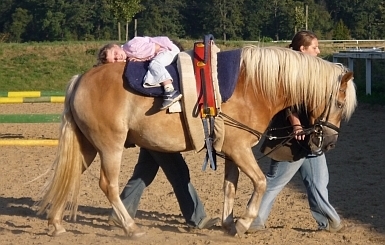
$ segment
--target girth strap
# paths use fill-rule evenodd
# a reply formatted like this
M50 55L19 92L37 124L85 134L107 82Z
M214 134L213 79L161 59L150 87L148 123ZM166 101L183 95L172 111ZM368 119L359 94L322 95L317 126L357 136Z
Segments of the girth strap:
M203 171L205 171L208 162L210 162L210 168L214 170L217 170L215 149L213 147L213 139L214 123L214 119L213 117L209 117L207 118L203 118L202 121L204 129L205 137L206 150L207 150L206 154L202 168Z

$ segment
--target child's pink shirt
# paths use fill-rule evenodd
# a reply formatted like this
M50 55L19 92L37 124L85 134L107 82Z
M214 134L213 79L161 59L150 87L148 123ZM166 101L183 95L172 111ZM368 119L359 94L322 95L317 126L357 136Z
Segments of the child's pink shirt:
M149 37L145 36L146 37L135 37L123 45L122 47L128 57L133 58L145 59L145 58L149 59L153 58L156 54L155 53L155 44L157 44L161 47L160 51L165 50L170 50L172 49L174 44L172 42L168 37L164 36L153 37Z

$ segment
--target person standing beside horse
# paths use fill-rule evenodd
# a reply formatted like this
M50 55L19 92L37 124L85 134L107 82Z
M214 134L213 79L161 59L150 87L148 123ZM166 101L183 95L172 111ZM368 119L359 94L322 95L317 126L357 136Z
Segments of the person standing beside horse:
M144 148L140 148L138 161L134 168L134 172L122 191L120 197L129 214L133 218L135 217L138 209L140 200L146 187L150 185L154 179L160 167L161 167L172 187L179 204L180 209L185 220L188 226L199 229L209 229L221 220L218 218L211 218L207 216L203 204L200 199L196 190L190 181L190 175L188 166L180 153L167 153L150 150ZM96 66L108 63L121 62L125 62L127 57L121 48L116 44L112 43L104 46L99 50ZM109 224L119 226L118 220L113 210L109 218ZM178 49L183 50L178 42Z
M160 167L161 167L165 175L172 186L173 189L183 216L188 226L197 229L209 229L221 220L218 218L211 218L206 215L203 203L200 199L196 190L190 181L189 169L185 161L180 153L167 153L154 151L143 148L140 148L140 151L138 161L134 169L134 173L125 186L120 195L121 200L132 218L136 216L140 200L146 187L150 185L154 179ZM118 220L115 212L113 210L109 218L109 224L119 226Z
M107 55L99 58L103 58L103 62L118 62L125 61L127 57L129 61L150 61L147 72L144 78L143 87L152 87L163 86L164 90L162 107L159 109L165 110L173 104L181 99L182 95L174 87L172 83L172 77L166 69L165 67L173 62L180 51L179 47L172 42L169 38L164 36L150 37L144 36L146 37L135 37L120 47L117 45L112 45L106 48L108 51Z
M282 146L281 144L286 140L275 140L265 139L260 150L272 158L269 170L266 175L267 185L266 191L262 199L258 214L256 218L252 223L248 231L250 233L265 229L265 225L274 202L277 196L280 192L298 171L307 190L308 200L311 212L318 225L318 229L333 232L339 232L343 226L340 218L336 211L329 202L327 185L329 181L329 176L327 164L324 153L317 155L311 154L310 151L303 150L307 147L303 143L305 139L304 128L309 127L310 123L308 117L304 111L289 108L279 112L272 120L271 127L276 129L283 128L288 125L292 126L294 138ZM316 35L309 31L301 31L295 34L289 47L295 50L308 55L317 56L320 52L318 45L318 39ZM286 157L278 156L285 150L291 154L295 154L288 159L282 160Z

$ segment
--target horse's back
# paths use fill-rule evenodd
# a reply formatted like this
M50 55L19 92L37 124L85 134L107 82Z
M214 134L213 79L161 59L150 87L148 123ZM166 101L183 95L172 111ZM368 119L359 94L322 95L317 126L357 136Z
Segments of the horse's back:
M90 70L83 74L75 91L72 101L73 108L75 112L82 112L76 114L84 114L84 113L96 115L105 115L102 117L110 118L109 115L120 114L119 112L124 110L126 100L128 95L123 86L123 82L122 75L124 67L123 63L121 64L115 63L117 64L108 64L90 69Z
M72 101L72 108L77 123L81 131L85 134L88 139L98 139L102 141L104 137L115 138L120 144L120 140L125 140L129 143L160 151L183 151L191 149L188 132L182 122L183 118L181 113L177 113L169 114L165 111L160 111L162 100L142 95L134 91L126 84L124 76L125 63L112 63L93 68L84 74L79 82L77 89Z

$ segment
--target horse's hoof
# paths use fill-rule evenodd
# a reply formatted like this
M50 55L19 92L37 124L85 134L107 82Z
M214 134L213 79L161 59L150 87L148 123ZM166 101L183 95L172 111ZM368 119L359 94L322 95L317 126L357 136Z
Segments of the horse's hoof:
M146 233L147 232L140 230L136 230L138 231L133 232L131 236L131 238L137 239L138 238L143 237Z
M239 222L242 220L238 220L235 225L236 233L240 236L244 235L248 229L244 224L241 223L243 222Z
M62 229L59 229L52 232L51 236L56 237L65 233L66 233L66 231L63 227Z
M130 238L139 238L145 235L147 233L144 231L138 226L134 223L128 227L126 228L128 228L126 233Z

